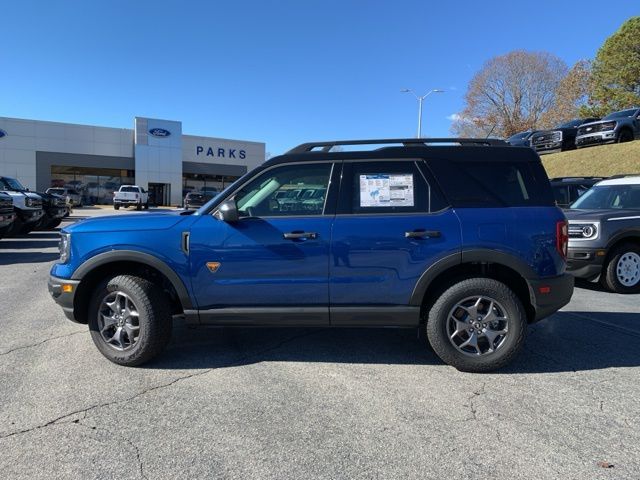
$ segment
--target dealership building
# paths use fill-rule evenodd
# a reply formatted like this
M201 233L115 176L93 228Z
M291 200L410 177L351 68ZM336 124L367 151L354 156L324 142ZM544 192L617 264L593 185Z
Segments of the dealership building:
M135 117L133 129L103 127L0 117L0 175L14 177L31 190L43 191L52 186L73 188L81 194L86 203L107 204L111 202L113 191L123 184L137 184L150 192L150 202L159 205L180 205L186 192L203 190L210 192L221 189L265 160L265 143L188 135L182 133L182 123L177 121Z

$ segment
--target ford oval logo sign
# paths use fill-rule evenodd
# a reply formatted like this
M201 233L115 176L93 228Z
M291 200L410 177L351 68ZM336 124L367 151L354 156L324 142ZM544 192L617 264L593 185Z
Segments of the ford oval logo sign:
M163 138L170 136L170 132L168 130L160 128L154 128L149 130L149 132L152 136L156 137Z
M0 129L0 139L6 136L7 135L6 132Z

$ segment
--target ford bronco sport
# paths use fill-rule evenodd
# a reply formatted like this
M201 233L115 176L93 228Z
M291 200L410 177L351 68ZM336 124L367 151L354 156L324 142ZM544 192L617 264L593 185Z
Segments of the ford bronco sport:
M509 147L504 141L464 139L403 139L303 144L247 173L199 210L83 220L61 230L61 261L52 267L48 290L70 320L87 324L99 352L121 365L140 365L159 354L170 340L173 314L195 325L255 326L410 327L424 329L431 346L443 361L463 371L482 372L501 368L513 358L523 344L528 323L543 319L569 302L573 289L573 277L566 274L567 222L561 210L556 207L548 178L536 153L528 148ZM280 193L294 189L318 192L323 198L290 197ZM336 145L351 145L356 151L331 152ZM374 151L357 147L367 144L378 146Z
M569 220L568 271L577 277L592 281L598 277L603 287L611 291L623 294L640 293L640 175L611 177L599 182L578 199L565 213Z

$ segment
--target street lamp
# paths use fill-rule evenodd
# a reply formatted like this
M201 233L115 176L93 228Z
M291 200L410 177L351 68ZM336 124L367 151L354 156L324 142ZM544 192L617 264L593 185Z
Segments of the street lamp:
M433 93L444 93L446 90L438 89L433 89L428 92L424 95L420 96L416 94L413 90L404 88L399 91L402 93L411 93L415 96L418 101L419 105L418 120L418 129L417 138L421 138L422 113L423 107L423 100Z

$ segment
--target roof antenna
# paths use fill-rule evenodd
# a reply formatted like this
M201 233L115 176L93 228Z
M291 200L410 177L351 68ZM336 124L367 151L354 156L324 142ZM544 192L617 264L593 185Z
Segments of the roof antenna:
M490 136L493 132L497 125L498 124L494 124L490 131L485 138L485 139L489 139Z

